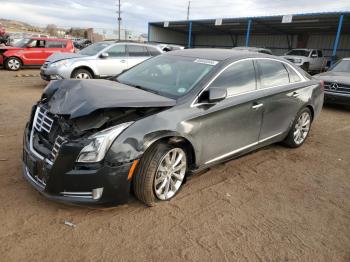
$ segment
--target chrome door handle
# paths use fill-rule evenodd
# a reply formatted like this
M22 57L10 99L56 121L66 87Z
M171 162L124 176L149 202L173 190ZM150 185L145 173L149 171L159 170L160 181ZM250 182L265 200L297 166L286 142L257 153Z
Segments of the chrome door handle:
M252 107L252 109L257 109L263 106L263 104L261 103L259 104L254 104Z
M120 60L121 63L125 63L127 61L123 59L124 60Z
M299 95L299 93L297 92L293 92L292 97L298 97Z

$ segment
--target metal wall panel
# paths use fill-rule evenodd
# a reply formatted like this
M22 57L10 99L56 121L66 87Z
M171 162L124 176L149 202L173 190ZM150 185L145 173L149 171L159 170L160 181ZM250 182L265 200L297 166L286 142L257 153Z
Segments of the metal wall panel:
M330 56L332 55L333 47L335 39L335 34L312 34L314 35L310 35L308 40L307 47L310 48L315 48L323 50L325 56ZM337 52L337 56L340 57L350 57L350 35L348 34L342 34L340 40Z
M169 43L183 45L187 45L187 39L188 35L183 33L177 32L174 31L169 28L163 28L150 25L150 32L149 30L150 36L150 41L166 43Z

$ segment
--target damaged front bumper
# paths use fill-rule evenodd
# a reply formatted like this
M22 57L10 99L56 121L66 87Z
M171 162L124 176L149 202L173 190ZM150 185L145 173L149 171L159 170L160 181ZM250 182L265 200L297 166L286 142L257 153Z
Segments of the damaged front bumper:
M29 123L25 130L24 136L23 157L23 175L34 188L48 198L56 201L82 205L99 205L124 204L128 202L130 187L130 182L128 175L132 162L119 165L114 165L106 162L87 164L75 162L83 145L76 143L66 143L61 146L55 160L51 161L41 155L35 150L31 144L30 137L32 134Z

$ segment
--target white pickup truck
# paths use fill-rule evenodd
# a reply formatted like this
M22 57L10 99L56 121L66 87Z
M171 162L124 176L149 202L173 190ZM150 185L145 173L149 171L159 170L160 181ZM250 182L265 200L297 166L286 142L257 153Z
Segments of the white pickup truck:
M290 61L304 69L304 70L308 72L315 71L321 71L326 65L326 59L325 59L321 50L313 49L292 49L284 55L282 56L286 59Z

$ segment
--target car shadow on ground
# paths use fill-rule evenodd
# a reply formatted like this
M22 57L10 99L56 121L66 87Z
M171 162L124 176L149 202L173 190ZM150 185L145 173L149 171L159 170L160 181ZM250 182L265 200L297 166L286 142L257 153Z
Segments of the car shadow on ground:
M327 103L323 105L325 106L324 107L331 110L338 111L350 112L350 105L332 104L328 103Z

